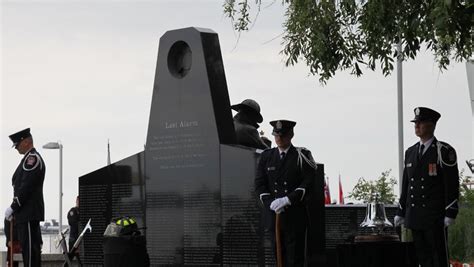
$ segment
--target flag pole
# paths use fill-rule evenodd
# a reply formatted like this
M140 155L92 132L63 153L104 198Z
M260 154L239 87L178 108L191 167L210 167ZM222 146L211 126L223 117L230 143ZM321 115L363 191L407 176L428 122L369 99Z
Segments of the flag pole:
M343 190L342 185L340 172L339 175L339 203L340 205L345 204L344 201Z

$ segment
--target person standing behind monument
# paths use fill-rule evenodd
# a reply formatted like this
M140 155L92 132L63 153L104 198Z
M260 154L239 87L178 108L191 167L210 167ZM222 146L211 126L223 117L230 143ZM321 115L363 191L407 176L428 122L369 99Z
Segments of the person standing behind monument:
M79 235L79 223L80 219L79 206L79 196L77 196L76 199L76 205L69 210L67 217L70 231L69 232L69 243L68 241L69 246L69 250L71 253L74 244L76 241Z
M418 107L414 109L415 117L412 121L415 125L415 133L421 140L406 150L405 155L405 166L403 174L402 190L399 202L399 209L395 218L395 226L403 225L407 228L411 229L418 262L422 267L449 266L447 243L447 227L453 224L458 212L459 184L459 175L455 149L445 142L438 141L434 135L436 124L441 115L437 112L431 109L423 107Z
M43 159L33 146L33 139L30 132L30 127L9 136L16 150L24 156L13 175L12 182L14 189L14 196L12 204L5 210L5 218L11 221L14 216L15 222L15 228L21 245L24 265L30 267L41 266L41 247L42 241L40 225L40 221L44 221L44 212L43 185L45 174L45 165Z
M233 105L230 107L238 112L233 118L235 131L236 133L237 143L246 146L261 149L265 149L269 147L265 142L265 140L260 137L258 132L259 124L263 121L263 117L260 113L260 107L257 102L251 99L246 99L239 104Z
M293 146L291 141L294 135L293 129L297 122L285 120L271 121L270 123L273 127L273 134L275 138L276 148L268 149L262 152L258 166L257 173L255 180L255 189L266 212L271 214L271 220L268 221L266 227L272 232L273 244L279 246L275 242L275 224L276 214L279 214L279 218L281 246L284 264L285 267L294 266L304 266L305 257L305 237L307 225L306 200L312 189L316 174L316 165L311 155L310 151L304 148L298 148Z

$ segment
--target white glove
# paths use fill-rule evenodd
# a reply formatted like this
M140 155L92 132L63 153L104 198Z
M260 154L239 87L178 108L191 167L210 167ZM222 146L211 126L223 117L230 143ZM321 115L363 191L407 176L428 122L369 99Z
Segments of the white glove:
M444 226L447 227L454 224L455 223L455 219L449 217L445 217L444 220Z
M281 197L283 198L278 198L273 201L272 202L270 205L270 209L276 212L277 213L281 213L284 209L287 206L291 205L291 203L288 197Z
M403 225L404 225L405 221L404 223L404 217L398 216L399 215L395 216L394 221L395 228L396 227Z
M12 208L10 206L6 209L5 214L5 219L9 221L11 221L13 213L14 212Z

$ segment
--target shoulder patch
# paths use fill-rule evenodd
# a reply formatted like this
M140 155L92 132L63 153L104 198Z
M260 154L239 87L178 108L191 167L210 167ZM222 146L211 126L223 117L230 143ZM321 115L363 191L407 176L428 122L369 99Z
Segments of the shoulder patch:
M23 163L23 169L26 171L31 171L37 168L40 164L41 159L39 158L37 154L31 153L26 158Z
M26 160L26 165L33 166L36 164L37 158L34 156L30 155Z
M444 166L452 167L456 165L457 163L457 158L455 149L447 143L439 141L438 141L437 146L438 158L438 162L442 165L440 166L446 165Z
M454 150L450 150L448 153L448 160L451 162L455 162L456 160L456 154Z

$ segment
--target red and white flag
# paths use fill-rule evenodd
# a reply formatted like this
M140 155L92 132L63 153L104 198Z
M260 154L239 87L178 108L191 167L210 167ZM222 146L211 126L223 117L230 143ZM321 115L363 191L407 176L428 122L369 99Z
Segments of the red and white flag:
M326 182L325 180L324 190L325 200L325 204L331 204L331 200L329 186L329 178L327 178Z
M339 204L344 204L344 199L342 185L341 181L341 177L339 174Z

